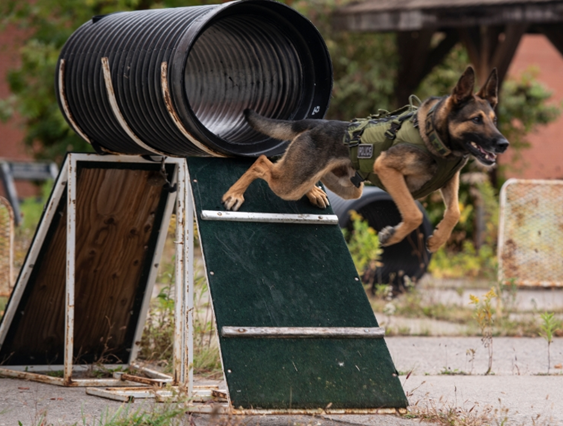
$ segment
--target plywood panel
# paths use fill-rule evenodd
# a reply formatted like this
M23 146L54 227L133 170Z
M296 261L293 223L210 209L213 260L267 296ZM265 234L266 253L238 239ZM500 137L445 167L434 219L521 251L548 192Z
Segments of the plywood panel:
M90 362L118 363L127 362L131 348L165 206L167 194L163 189L164 179L159 175L160 164L79 163L77 181L77 211L76 246L74 363ZM0 351L0 360L9 365L63 364L65 318L64 313L66 267L66 193L64 194L41 251L3 346ZM172 173L172 166L168 166L167 172Z

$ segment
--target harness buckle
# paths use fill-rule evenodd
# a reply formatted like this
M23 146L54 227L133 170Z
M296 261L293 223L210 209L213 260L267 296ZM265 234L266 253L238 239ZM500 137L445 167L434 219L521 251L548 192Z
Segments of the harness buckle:
M387 131L386 129L385 136L389 139L393 141L396 137L397 132L401 126L402 123L398 121L393 121L390 126L390 127Z
M357 170L356 173L352 178L351 176L350 180L354 185L357 188L359 188L361 184L365 180Z

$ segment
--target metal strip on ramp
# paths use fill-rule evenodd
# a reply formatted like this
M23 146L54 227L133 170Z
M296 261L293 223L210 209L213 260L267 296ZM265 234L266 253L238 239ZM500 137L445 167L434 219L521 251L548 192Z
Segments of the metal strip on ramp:
M247 338L219 335L221 355L232 408L238 410L311 410L327 408L359 410L383 408L404 408L408 404L384 339L358 333L354 336L324 336L325 332L317 332L313 338L286 335L276 339L269 328L328 328L362 328L373 331L378 325L338 226L319 223L306 224L296 223L201 220L202 210L224 211L221 201L222 194L251 166L252 160L187 158L201 244L218 330L237 328L266 328L268 335ZM322 210L312 206L306 198L296 202L287 202L274 195L263 181L259 180L249 186L241 212L300 215L334 214L330 208Z

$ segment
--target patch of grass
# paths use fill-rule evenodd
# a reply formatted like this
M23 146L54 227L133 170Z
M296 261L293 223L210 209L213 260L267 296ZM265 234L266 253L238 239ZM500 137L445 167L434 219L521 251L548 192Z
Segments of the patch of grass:
M494 418L494 410L490 408L479 409L477 405L474 405L470 408L460 407L443 403L440 400L438 404L433 402L425 406L417 405L409 407L410 418L415 418L421 421L430 422L445 426L473 426L492 425Z
M470 374L463 371L457 369L453 369L453 370L449 367L445 367L437 374L442 375L468 375Z
M179 426L190 425L192 422L190 416L186 414L181 404L165 404L161 405L155 405L152 410L148 411L142 408L132 411L132 405L128 404L123 405L111 415L107 412L103 415L101 419L92 423L92 426Z
M484 244L478 249L475 248L472 242L467 240L463 242L462 251L456 252L450 251L444 247L440 248L433 256L428 268L429 272L436 278L493 279L496 277L498 264L494 250L496 250L490 245Z
M440 302L428 303L423 302L421 290L411 286L410 290L396 297L393 302L396 308L394 315L410 318L426 318L446 321L461 324L465 324L472 319L472 310L469 308L461 307L457 305L448 305ZM377 312L383 312L386 306L389 302L384 299L371 296L370 300L373 310Z
M174 256L170 255L170 262L162 262L160 274L157 280L161 286L158 296L152 300L140 344L138 359L158 365L166 372L172 372L173 364L174 312L175 302L173 296L175 284L175 278L174 267L175 263ZM216 339L213 314L208 295L207 283L200 268L196 268L194 280L194 374L208 378L218 378L222 375L220 356ZM169 232L168 244L173 240L173 233Z
M455 324L461 324L465 326L464 336L478 336L482 335L479 323L474 316L474 311L469 303L465 306L443 303L424 296L425 288L407 286L407 291L390 300L386 291L379 292L375 295L366 292L374 311L389 316L389 304L393 305L392 316L410 318L439 320ZM497 285L489 283L487 289L494 287L497 295L494 305L490 306L491 311L495 316L495 321L491 325L491 333L493 337L537 337L541 331L541 323L536 311L528 313L517 310L516 299L518 288L514 285ZM414 335L405 327L398 327L387 324L386 329L386 335ZM553 332L558 336L563 336L563 330L559 329ZM431 335L430 329L415 335ZM388 287L382 285L382 289Z
M499 426L518 425L549 426L554 423L548 418L543 419L540 414L534 415L527 421L523 423L512 423L510 419L510 410L502 404L502 400L498 398L498 407L491 405L480 406L477 402L471 405L466 402L461 406L452 403L441 398L437 400L428 400L427 398L418 401L413 405L408 408L408 412L403 418L415 419L436 424L443 426L478 426L489 425Z
M167 372L172 372L174 325L174 301L171 296L172 286L167 285L160 290L157 297L151 300L149 311L140 343L140 350L138 354L138 359L146 361L158 363Z
M0 319L1 319L3 315L8 301L8 297L0 297Z

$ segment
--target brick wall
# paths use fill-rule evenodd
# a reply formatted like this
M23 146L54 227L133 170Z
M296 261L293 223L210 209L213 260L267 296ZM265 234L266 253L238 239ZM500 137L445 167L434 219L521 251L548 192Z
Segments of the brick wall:
M547 126L542 126L536 133L527 136L532 148L523 150L524 164L514 163L520 169L508 173L509 177L537 179L563 179L563 114L557 121ZM521 42L509 69L509 75L516 76L529 67L534 66L539 69L538 80L553 91L552 101L560 104L563 100L563 57L555 47L542 35L526 35ZM501 164L508 164L513 161L509 151L500 157Z
M8 71L18 65L18 52L22 43L22 33L12 26L0 33L0 98L4 98L10 95L9 88L6 78ZM15 160L21 161L32 160L23 143L24 132L21 128L21 120L15 118L5 123L0 120L0 159ZM27 197L38 193L36 186L27 182L16 182L19 197ZM0 195L4 196L4 190L0 184Z

